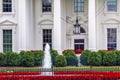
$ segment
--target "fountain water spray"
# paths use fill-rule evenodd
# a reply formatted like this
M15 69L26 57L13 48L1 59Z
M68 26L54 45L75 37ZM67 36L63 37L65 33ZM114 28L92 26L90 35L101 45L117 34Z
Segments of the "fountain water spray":
M52 66L52 61L50 51L50 47L48 43L47 43L45 47L44 56L43 55L42 66L42 71L41 75L47 76L48 75L53 75Z

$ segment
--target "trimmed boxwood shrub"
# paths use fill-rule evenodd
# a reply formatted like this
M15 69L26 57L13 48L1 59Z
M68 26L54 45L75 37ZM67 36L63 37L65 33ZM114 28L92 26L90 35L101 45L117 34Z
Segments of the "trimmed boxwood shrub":
M5 54L1 53L0 54L0 66L4 66L6 62L6 59Z
M6 58L6 65L9 66L18 66L20 63L20 57L18 53L12 52L7 52L6 54L5 52Z
M118 65L119 67L120 63L120 51L118 50L113 51L115 52L116 56L116 65Z
M91 52L92 51L86 50L84 50L81 55L80 58L80 63L83 65L88 65L88 60L87 62L88 58L88 57Z
M55 64L55 58L58 54L57 50L50 50L51 55L52 59L53 67Z
M77 66L78 64L77 56L76 55L74 51L72 50L67 50L64 52L64 56L66 57L67 62L67 66Z
M45 52L41 51L37 51L33 52L34 54L34 65L37 66L41 66L42 65L42 61L43 53Z
M103 58L103 64L106 66L115 66L116 64L116 54L113 52L106 52Z
M78 62L77 58L76 58L72 56L68 56L70 57L66 57L67 62L67 66L78 66Z
M55 57L55 66L58 67L64 67L68 64L67 63L65 56L61 55L59 55Z
M98 54L98 52L91 52L88 57L88 64L91 65L96 66L100 66L101 64L101 56L102 55Z
M20 54L20 64L21 66L30 67L34 66L34 54L32 52L28 51L21 51Z
M64 56L67 57L71 57L72 56L77 58L76 54L74 54L76 53L72 51L74 50L67 50L64 52Z
M103 65L103 60L104 56L106 53L106 51L104 50L99 50L98 53L99 54L101 55L101 65Z

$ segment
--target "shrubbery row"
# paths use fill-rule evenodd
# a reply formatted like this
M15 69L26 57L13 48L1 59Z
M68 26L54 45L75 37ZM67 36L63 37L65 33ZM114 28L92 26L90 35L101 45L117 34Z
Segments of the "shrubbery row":
M0 53L0 66L23 66L27 67L40 66L42 65L42 60L44 53L43 51L32 51L34 52L30 51L21 51L20 53L10 52L4 53ZM53 64L53 66L61 67L66 66L76 66L77 64L78 63L77 58L75 54L72 50L67 50L64 55L59 55L57 51L56 50L52 50L50 51L51 55Z
M41 66L42 64L42 60L44 53L43 51L33 51L35 52L27 51L21 51L20 53L10 52L4 53L0 53L0 66L23 66L27 67L36 66ZM119 67L120 63L120 51L108 51L102 50L95 52L87 50L83 51L80 57L80 60L81 64L85 65L102 66L114 66L118 65ZM63 55L59 55L57 51L56 50L52 50L50 51L51 55L53 64L53 66L61 67L68 66L78 66L78 60L76 55L74 51L70 50L66 50Z
M84 65L88 65L99 66L119 66L120 64L120 51L114 50L116 51L109 51L101 50L96 52L92 52L88 50L86 50L81 54L80 58L80 62Z

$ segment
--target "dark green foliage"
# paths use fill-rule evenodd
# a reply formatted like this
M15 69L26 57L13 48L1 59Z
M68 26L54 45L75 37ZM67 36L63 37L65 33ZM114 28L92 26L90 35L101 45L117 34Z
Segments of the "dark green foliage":
M116 51L118 50L114 51L116 54L116 65L119 65L120 67L120 51Z
M77 58L76 58L72 56L68 56L70 57L66 57L67 62L67 66L78 66L78 62Z
M64 54L65 57L71 57L72 56L77 58L76 54L74 54L76 53L71 50L66 50Z
M115 66L116 64L116 54L113 52L106 52L103 58L103 65L108 66Z
M35 66L39 66L42 65L42 61L43 53L45 52L41 51L37 51L33 53L34 55L34 64Z
M98 54L98 52L91 52L88 57L88 64L91 65L96 66L100 66L101 64L101 56L102 55Z
M55 65L55 58L58 54L57 50L51 50L50 52L51 54L53 66Z
M18 66L20 63L20 57L18 53L12 52L7 52L6 54L5 52L6 58L6 65L9 66Z
M64 55L66 58L67 62L67 66L77 66L78 64L77 56L76 56L75 52L72 51L74 50L66 50L64 54Z
M106 51L104 50L99 50L98 53L99 54L101 55L101 65L103 65L103 60L104 56L106 53Z
M86 50L84 51L83 51L80 57L80 63L83 65L88 65L88 57L91 52L92 51Z
M68 64L67 63L65 56L59 55L55 57L55 66L58 67L64 67Z
M21 51L20 54L21 59L20 60L20 64L21 66L30 67L34 66L34 54L32 52L28 51Z
M6 59L5 54L1 53L0 54L0 66L4 66L6 62Z

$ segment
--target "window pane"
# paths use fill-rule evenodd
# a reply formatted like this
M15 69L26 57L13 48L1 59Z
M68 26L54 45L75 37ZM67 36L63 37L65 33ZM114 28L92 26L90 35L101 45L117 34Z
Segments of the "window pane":
M107 10L110 11L117 11L117 1L115 0L107 0Z
M84 0L74 0L74 4L75 12L84 12Z
M51 0L42 0L42 11L45 12L51 12L52 2Z
M12 50L12 30L3 30L3 52L13 51Z
M117 43L117 29L115 28L108 28L107 31L107 40L108 44L107 42L108 50L115 50L117 46L116 47Z
M84 50L84 39L74 39L74 48L75 50L79 49Z
M3 0L3 12L12 12L12 0Z
M52 30L50 29L43 29L43 50L47 42L50 46L50 49L52 49Z

